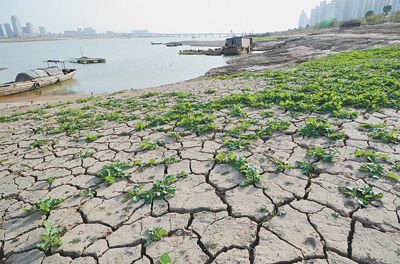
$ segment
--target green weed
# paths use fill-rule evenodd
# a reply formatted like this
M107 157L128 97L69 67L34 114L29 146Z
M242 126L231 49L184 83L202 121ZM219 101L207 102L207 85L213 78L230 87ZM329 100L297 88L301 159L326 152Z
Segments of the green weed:
M137 185L131 190L125 191L125 201L130 200L134 203L136 203L143 199L144 199L145 204L151 204L155 199L159 200L165 197L174 197L176 190L176 186L172 185L177 179L175 176L167 175L161 180L156 180L153 184L152 188L146 191L142 191L143 187L142 185Z
M329 152L324 149L320 147L315 147L317 148L312 148L308 149L306 155L309 157L324 161L325 162L329 163L333 162L333 158L334 158L337 152L335 151Z
M277 159L271 159L271 160L275 165L276 167L275 172L277 173L281 173L285 171L286 170L292 169L295 167L286 161L281 160Z
M142 238L144 241L144 247L146 247L155 242L159 241L163 238L167 236L168 236L168 232L163 228L159 226L155 227L152 227L146 230L148 237L142 237Z
M159 264L171 264L172 262L171 258L167 252L163 253L160 257L159 262Z
M59 248L62 244L61 238L62 230L60 227L55 226L49 221L44 221L43 226L45 229L45 233L41 234L40 236L42 240L42 242L37 244L36 247L41 250L46 252L52 248L50 247L54 247Z
M356 150L354 154L355 154L356 157L365 157L367 158L369 162L375 163L377 160L377 158L383 159L388 161L389 157L387 154L381 153L376 153L375 151L369 150Z
M335 140L342 140L346 137L345 136L343 132L339 132L331 128L330 124L325 121L325 120L313 118L308 118L306 121L306 125L302 128L299 131L299 135L309 137L315 137L324 136L330 139Z
M296 161L296 166L301 170L302 174L307 175L307 176L311 175L311 174L316 172L316 165L313 163L308 162Z
M217 163L224 164L228 164L232 166L234 168L240 171L246 178L244 181L240 182L240 186L244 187L247 186L260 182L260 176L256 169L248 164L247 159L244 157L237 156L236 154L231 152L226 153L224 152L220 152L214 159Z
M29 213L32 213L38 211L40 211L43 215L47 215L49 214L51 210L58 208L64 200L62 199L50 198L46 198L48 199L42 199L37 203L33 205L32 206L32 207L28 209L24 209Z
M92 142L98 139L99 137L99 135L95 134L87 134L85 140L87 143L88 143Z
M340 190L344 195L348 197L352 197L356 199L358 204L363 208L370 204L371 202L375 202L381 204L382 204L381 198L383 197L383 193L377 193L373 192L372 187L367 185L368 186L366 186L362 188L357 188L345 187L340 188Z
M111 164L103 166L101 170L97 173L97 176L110 185L115 183L118 179L127 177L127 176L124 170L125 170L134 166L131 162L124 162L116 161Z
M140 146L141 149L146 150L154 150L158 147L164 147L166 143L162 140L159 140L155 142L151 142L148 140L144 140L142 144Z
M31 149L37 148L41 148L41 147L46 145L51 142L48 140L39 140L37 139L35 140L29 145Z

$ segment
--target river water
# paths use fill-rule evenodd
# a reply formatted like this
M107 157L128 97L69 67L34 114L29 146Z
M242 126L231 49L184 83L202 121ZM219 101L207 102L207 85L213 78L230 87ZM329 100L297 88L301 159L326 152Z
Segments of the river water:
M220 56L200 56L178 55L178 51L182 49L189 49L194 47L167 47L163 45L151 45L151 42L163 42L180 41L186 39L168 38L136 38L114 39L83 39L9 43L0 43L0 68L8 68L0 71L0 83L13 81L18 73L31 69L48 66L43 61L50 59L68 59L81 56L81 49L85 56L106 58L108 63L85 65L67 63L67 67L77 68L77 74L73 80L21 94L22 97L40 95L96 94L107 93L128 89L139 89L157 86L191 79L202 75L212 68L226 65L227 58ZM206 40L218 40L207 38Z

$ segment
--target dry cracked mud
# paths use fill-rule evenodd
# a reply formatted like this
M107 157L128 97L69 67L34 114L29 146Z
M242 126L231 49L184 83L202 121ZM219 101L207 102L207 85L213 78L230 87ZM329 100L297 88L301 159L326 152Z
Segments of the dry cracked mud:
M395 264L400 262L400 207L399 182L388 178L371 179L367 173L358 170L366 160L353 154L358 150L368 149L390 157L378 163L386 165L400 161L400 146L372 139L360 124L386 122L389 128L400 127L400 113L390 108L373 113L362 110L358 117L351 119L327 118L328 122L347 135L344 140L333 141L323 137L309 138L298 135L298 131L313 114L302 114L293 116L277 107L271 106L272 117L262 116L259 110L245 107L243 111L252 123L246 132L254 132L259 127L265 127L273 118L290 122L287 129L255 140L234 153L247 158L247 162L260 173L260 182L242 187L243 174L228 164L219 164L215 159L219 153L228 151L225 141L227 131L241 124L241 117L233 117L226 108L215 111L217 130L203 134L197 134L183 129L173 122L137 129L145 116L163 114L156 109L161 104L168 110L178 102L179 96L164 96L169 92L191 93L198 102L207 102L234 92L253 92L262 90L266 83L261 79L238 79L231 80L199 79L158 88L143 91L128 91L99 98L109 103L132 98L142 105L150 104L154 108L142 107L131 111L138 118L123 122L105 121L96 128L82 130L70 135L46 133L39 128L55 125L58 111L70 109L83 109L108 112L107 108L96 107L96 99L76 101L49 107L45 105L1 106L2 116L32 110L18 120L0 123L0 258L2 263L34 264L65 263L73 264L84 263L158 263L163 253L168 253L174 263L238 263L245 264L288 263L380 263ZM181 175L172 183L176 189L175 196L154 200L149 204L140 199L134 203L125 193L141 183L144 190L149 190L154 182L163 179L165 175ZM350 186L360 188L367 185L383 195L381 203L372 203L364 208L353 198L343 195L339 189ZM311 173L305 174L295 166L296 161L307 161L307 149L320 147L336 152L332 163L310 160L317 168ZM46 220L62 228L61 237L62 245L44 252L36 247L45 231L44 224ZM136 164L125 170L125 177L112 184L106 184L98 174L104 166L119 160ZM25 210L45 198L61 199L62 203L48 213L30 212ZM165 237L146 246L143 241L151 227L160 227L167 232ZM277 171L276 159L294 166ZM146 150L142 144L146 142L160 142L164 142ZM87 134L99 135L92 140L87 140ZM45 112L34 113L41 106Z

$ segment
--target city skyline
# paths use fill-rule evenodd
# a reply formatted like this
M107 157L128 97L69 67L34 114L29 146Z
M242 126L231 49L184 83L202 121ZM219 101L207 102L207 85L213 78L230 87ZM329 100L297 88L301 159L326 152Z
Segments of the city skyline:
M335 19L339 21L345 21L354 19L365 18L367 11L372 11L376 14L383 14L383 7L387 5L392 5L392 13L400 11L400 0L331 0L329 1L325 0L320 2L320 4L311 9L309 15L303 10L299 17L299 27L304 29L307 25L310 26L314 26L319 23L323 21Z
M56 8L48 8L54 6L54 1L48 0L38 0L34 1L22 0L15 0L11 1L4 1L0 10L0 23L5 24L11 15L17 15L23 20L29 21L35 25L42 25L47 27L48 31L58 33L79 28L93 27L100 33L109 31L118 32L130 32L135 29L146 29L151 32L164 33L229 32L244 33L257 32L261 33L297 28L299 12L304 9L310 9L319 3L319 0L253 0L251 7L237 0L227 0L215 1L207 0L195 1L172 0L168 1L154 0L145 1L131 0L117 0L113 1L103 0L90 0L80 1L76 0L64 1L57 1Z

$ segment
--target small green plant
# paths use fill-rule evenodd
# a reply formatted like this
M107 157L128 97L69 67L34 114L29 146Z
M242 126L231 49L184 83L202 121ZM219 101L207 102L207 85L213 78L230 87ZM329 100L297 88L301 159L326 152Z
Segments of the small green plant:
M389 158L388 154L380 153L379 154L374 151L370 150L356 150L354 154L355 154L356 157L365 157L367 158L369 162L375 163L377 160L377 158L385 159L385 160L389 159Z
M50 176L46 178L46 180L50 185L54 182L56 178L54 176Z
M103 181L104 181L109 184L111 184L115 183L117 179L127 177L127 176L124 170L133 167L133 163L129 162L124 162L116 161L111 164L103 166L101 170L97 173L97 176L101 177Z
M282 120L276 119L272 120L270 120L267 127L263 129L257 130L257 132L256 132L259 137L268 136L270 136L277 132L282 132L286 130L290 127L290 122Z
M79 154L79 158L83 158L81 159L89 157L93 155L93 151L89 150L86 150L84 151Z
M227 152L220 152L214 159L217 163L224 164L228 164L232 166L234 168L240 171L246 178L244 181L240 182L240 186L244 187L247 186L260 182L260 176L256 169L248 164L247 159L244 157L237 156L235 153L230 152L226 153Z
M331 116L334 117L342 119L353 119L357 118L357 117L359 113L354 111L344 110L338 111L334 110L333 112L332 110Z
M59 207L63 201L63 199L49 198L45 199L42 199L37 203L31 206L33 207L24 210L28 212L29 213L33 213L37 211L40 211L43 215L47 215L51 212L50 211Z
M383 177L385 173L384 171L384 167L383 166L379 164L369 163L365 163L363 164L362 164L359 170L364 172L368 172L370 177L373 178L377 179Z
M145 204L150 204L156 199L162 199L165 197L174 197L176 190L176 186L172 185L177 179L175 176L167 175L161 180L157 180L153 183L153 187L149 190L145 191L142 191L143 187L142 185L137 185L131 190L125 191L125 201L131 200L133 203L137 203L142 199L144 199Z
M233 117L245 117L248 115L245 112L244 113L241 105L239 105L235 104L230 107L230 115Z
M37 139L35 140L29 145L31 149L38 148L42 148L40 147L44 146L50 142L49 140L39 140Z
M138 121L135 125L135 131L139 132L140 131L144 130L146 128L146 124L144 122Z
M286 170L292 169L295 167L289 163L287 162L289 161L285 161L277 159L271 159L271 161L275 164L276 168L275 172L278 173L284 172Z
M344 187L340 188L340 190L345 196L350 197L356 198L358 204L363 208L365 207L372 202L376 202L380 204L382 204L381 198L383 197L383 193L377 193L373 192L372 187L368 185L362 188L358 188Z
M320 147L315 147L317 148L312 148L308 149L306 155L309 157L321 160L324 162L331 163L337 152L336 151L328 152L324 149Z
M172 262L171 258L167 252L166 252L162 254L159 260L159 264L171 264Z
M184 171L180 171L177 175L176 177L179 179L182 178L186 178L188 175L188 173Z
M224 146L225 146L231 151L235 150L244 149L251 144L251 141L247 140L237 139L239 140L227 139L224 142Z
M308 162L296 161L296 166L301 170L302 174L307 175L311 175L311 174L316 172L316 165L313 163Z
M45 233L41 234L40 236L42 240L42 242L36 245L38 249L42 250L42 251L46 252L53 247L60 247L62 244L61 238L62 230L60 227L55 226L49 221L44 221L43 226L45 229Z
M364 123L360 124L360 127L366 128L369 132L369 136L373 138L374 139L379 139L386 143L399 144L400 140L399 136L394 132L388 131L386 130L387 126L387 122L384 122L380 124L372 124Z
M87 134L85 140L87 143L93 142L94 141L98 139L100 137L96 134Z
M144 140L142 144L140 146L142 149L147 150L154 150L158 147L160 147L165 146L165 142L163 140L159 140L156 142L151 142L147 140Z
M168 132L166 135L169 137L174 138L176 140L180 140L182 137L180 133L174 132Z
M206 90L205 93L208 94L213 94L217 92L215 91L217 90L213 89L210 88Z
M395 163L395 164L393 168L394 171L400 172L400 162L399 162Z
M82 189L79 194L79 196L84 197L94 197L95 195L95 191L91 188L84 188L86 189Z
M167 236L168 236L168 232L163 228L159 226L155 227L152 227L146 230L148 237L142 237L142 238L144 241L144 247L146 247L155 242L159 241L163 238Z

